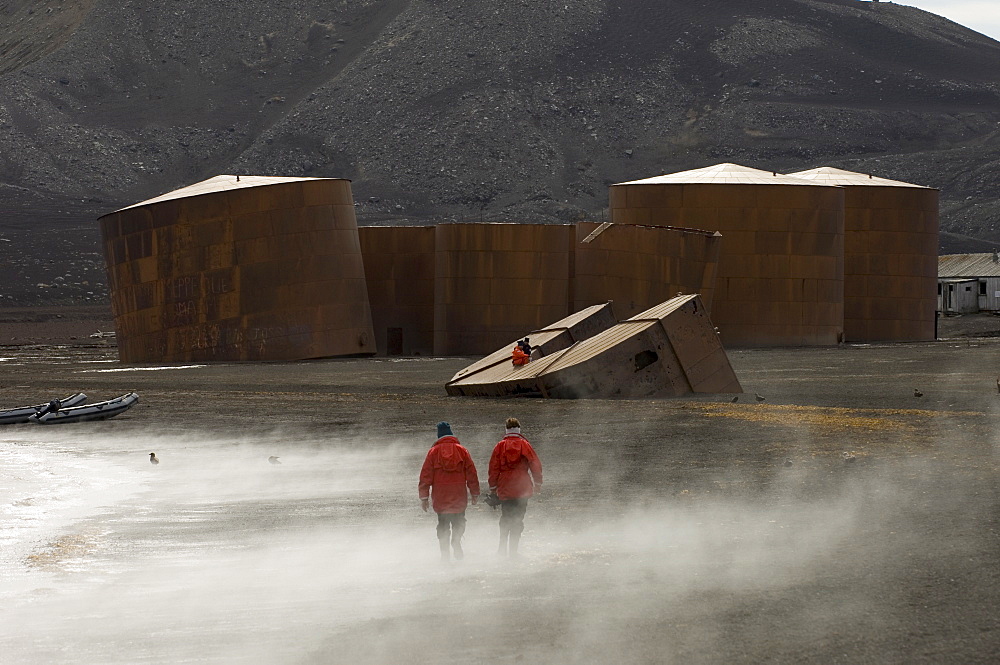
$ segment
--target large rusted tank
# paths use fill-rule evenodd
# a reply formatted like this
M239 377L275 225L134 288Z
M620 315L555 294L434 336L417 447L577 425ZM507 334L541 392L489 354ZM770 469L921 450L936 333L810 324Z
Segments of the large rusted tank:
M916 341L933 339L937 291L939 208L939 191L933 188L827 167L789 174L813 183L840 186L845 190L844 336L847 341Z
M709 302L712 296L720 235L687 229L587 223L568 225L464 223L430 227L359 227L378 352L385 355L481 354L546 322L592 305L613 301L626 318L682 293L701 293Z
M687 227L722 232L715 293L711 305L711 317L727 347L742 346L822 345L838 343L843 335L843 311L844 191L840 188L732 164L721 165L613 185L610 189L611 219L613 223Z
M378 353L384 355L429 355L433 353L434 333L435 249L435 230L433 226L413 226L395 227L374 226L358 228L363 257Z
M222 175L103 216L100 220L120 356L123 363L242 360L286 360L375 353L375 344L350 185L349 180Z
M570 268L575 231L573 225L486 223L444 223L436 226L435 247L436 251L434 317L434 353L438 355L459 355L488 353L518 336L566 316L570 306Z
M573 286L574 312L591 305L612 300L617 316L627 318L674 297L679 293L688 294L698 293L706 307L712 303L722 236L715 232L679 228L585 222L576 224L576 238Z

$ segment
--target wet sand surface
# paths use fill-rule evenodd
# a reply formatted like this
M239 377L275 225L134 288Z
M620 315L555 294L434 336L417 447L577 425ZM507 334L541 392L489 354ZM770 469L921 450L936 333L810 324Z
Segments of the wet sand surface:
M989 338L910 344L730 351L746 394L649 401L560 401L472 399L446 396L442 384L471 359L365 359L153 368L121 366L113 348L94 346L25 346L2 349L0 402L10 408L84 390L93 402L136 390L142 401L110 421L57 426L17 425L0 429L0 577L0 661L15 663L804 663L992 663L1000 660L1000 493L998 486L1000 341ZM448 420L473 456L485 483L487 459L509 415L517 416L545 464L545 491L529 505L520 559L496 557L497 513L482 505L469 508L464 562L439 563L433 518L419 511L416 476L438 420Z

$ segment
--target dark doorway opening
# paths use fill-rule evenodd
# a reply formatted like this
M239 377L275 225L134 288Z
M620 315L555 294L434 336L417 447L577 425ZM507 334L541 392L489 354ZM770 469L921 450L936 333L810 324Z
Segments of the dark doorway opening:
M387 332L386 355L402 355L403 351L403 329L398 327L393 328L387 328Z

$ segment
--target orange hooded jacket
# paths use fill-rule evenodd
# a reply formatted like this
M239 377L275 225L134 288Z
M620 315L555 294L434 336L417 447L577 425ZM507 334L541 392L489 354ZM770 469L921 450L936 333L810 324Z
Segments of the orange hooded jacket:
M476 468L469 452L454 436L448 435L437 440L427 453L419 477L418 493L421 500L431 497L433 510L437 513L455 514L464 512L468 504L468 493L478 497L480 493L480 485Z
M519 366L527 364L530 360L530 356L524 352L520 346L515 346L512 352L512 364L515 366Z
M531 497L533 493L533 485L542 485L542 467L539 457L526 439L515 433L506 435L495 447L490 458L488 483L491 488L496 488L497 496L502 500Z

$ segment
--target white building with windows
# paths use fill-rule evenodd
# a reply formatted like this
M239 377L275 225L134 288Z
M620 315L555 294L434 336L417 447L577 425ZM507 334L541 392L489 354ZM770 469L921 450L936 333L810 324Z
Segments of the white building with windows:
M944 314L958 314L1000 311L1000 253L987 253L943 255L938 258L938 311Z

